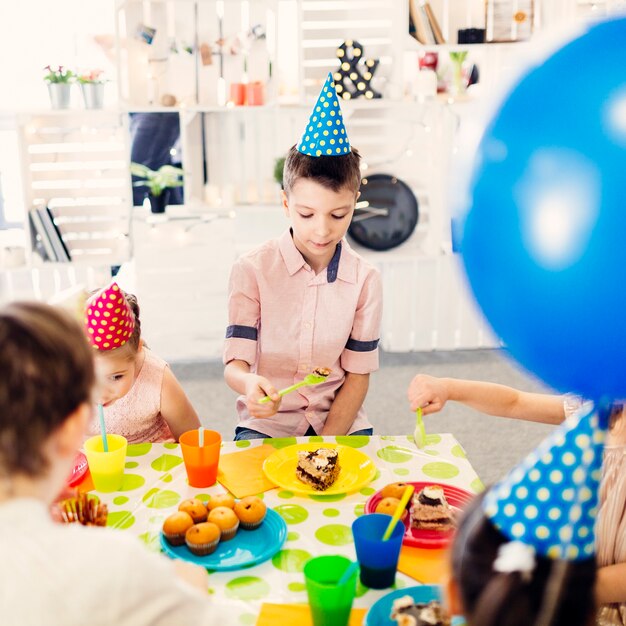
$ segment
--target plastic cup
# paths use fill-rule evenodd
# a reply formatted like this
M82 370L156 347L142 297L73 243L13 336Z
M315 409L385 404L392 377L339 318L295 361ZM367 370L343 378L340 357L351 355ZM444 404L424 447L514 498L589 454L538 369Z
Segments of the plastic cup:
M210 487L216 482L221 444L221 436L218 432L204 429L204 445L200 449L198 438L198 430L194 429L181 434L179 441L188 478L189 485L193 487Z
M394 584L400 550L405 532L404 524L400 520L395 526L390 538L386 541L381 540L391 519L389 515L374 513L361 516L352 523L352 530L357 556L360 566L360 579L363 585L375 589L386 589Z
M312 618L314 626L346 626L349 621L352 605L356 590L357 570L350 576L346 582L340 585L338 583L343 574L352 562L344 556L335 555L315 557L307 561L304 567L304 574Z
M84 449L94 485L97 491L104 492L118 491L122 484L127 450L127 441L124 436L113 434L106 434L108 451L104 453L102 436L98 435L91 437L84 442Z

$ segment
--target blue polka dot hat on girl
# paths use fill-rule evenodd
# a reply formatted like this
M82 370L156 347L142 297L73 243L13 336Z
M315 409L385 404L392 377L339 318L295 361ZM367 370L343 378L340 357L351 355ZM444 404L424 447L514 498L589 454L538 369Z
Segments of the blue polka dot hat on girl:
M325 156L338 156L347 154L351 152L350 145L343 121L342 115L331 72L329 73L312 112L302 137L297 145L297 150L303 154L314 157Z
M539 555L549 558L573 561L587 559L593 556L595 539L594 528L598 505L598 496L607 419L600 419L591 404L584 404L579 411L560 426L486 495L483 504L485 512L495 526L512 541L517 541L532 547Z

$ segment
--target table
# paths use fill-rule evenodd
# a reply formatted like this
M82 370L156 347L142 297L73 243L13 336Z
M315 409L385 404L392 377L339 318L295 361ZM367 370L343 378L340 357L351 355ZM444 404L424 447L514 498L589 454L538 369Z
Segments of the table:
M229 442L222 443L222 455L265 443L278 448L297 443L314 442L333 442L357 447L374 461L377 471L374 479L369 485L350 495L324 496L302 496L277 488L263 493L265 503L279 513L287 523L288 535L283 548L270 561L239 571L209 573L209 589L216 601L226 599L231 606L234 600L240 609L239 623L243 625L254 624L263 602L290 604L307 602L302 567L309 557L324 554L343 554L352 559L356 558L351 532L351 524L355 517L362 514L367 498L388 483L407 480L418 481L426 480L451 485L476 493L483 489L482 484L466 457L464 450L451 434L430 434L424 449L418 451L411 436L334 437L309 437ZM159 535L163 520L176 509L181 500L192 496L206 500L207 496L227 491L219 483L205 490L189 487L178 444L144 444L129 445L124 481L119 492L98 495L109 507L108 525L137 535L151 550L160 551ZM369 590L359 585L354 607L368 607L389 590ZM416 585L415 580L399 572L396 581L396 587Z

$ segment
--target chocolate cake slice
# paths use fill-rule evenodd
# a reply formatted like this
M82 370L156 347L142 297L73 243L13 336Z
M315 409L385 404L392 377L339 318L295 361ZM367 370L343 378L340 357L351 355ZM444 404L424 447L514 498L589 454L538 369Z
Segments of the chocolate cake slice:
M437 485L429 485L413 496L412 503L410 510L411 520L411 524L413 528L444 531L449 530L454 527L454 522L453 511L446 500L442 486Z
M408 595L396 599L393 603L390 618L401 626L450 626L450 619L447 615L438 601L431 601L428 603L415 603L412 597Z
M338 460L338 451L333 449L320 448L313 451L298 451L298 463L296 469L296 475L299 480L317 490L324 491L334 483L340 471L340 466Z

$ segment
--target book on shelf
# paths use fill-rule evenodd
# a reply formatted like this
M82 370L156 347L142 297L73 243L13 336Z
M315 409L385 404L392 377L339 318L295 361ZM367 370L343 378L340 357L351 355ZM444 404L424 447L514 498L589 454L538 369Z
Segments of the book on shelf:
M32 226L31 230L32 234L33 248L39 252L43 259L53 262L71 262L71 256L58 227L54 221L54 216L52 211L47 207L37 209L37 208L29 210L29 218Z
M435 44L445 44L446 42L436 17L429 2L424 0L420 0L420 7L432 32Z
M410 26L409 33L420 43L427 45L435 44L435 39L429 24L421 7L417 4L418 0L409 0L409 12ZM410 28L412 24L413 29Z
M53 211L47 206L39 210L42 215L42 219L46 228L50 232L53 245L58 260L62 262L71 262L71 256L68 248L63 238L60 230L55 221L55 217Z
M50 240L37 209L31 209L29 212L29 219L31 226L31 238L32 248L41 256L44 261L56 261L56 256Z

